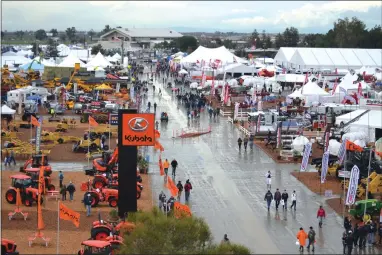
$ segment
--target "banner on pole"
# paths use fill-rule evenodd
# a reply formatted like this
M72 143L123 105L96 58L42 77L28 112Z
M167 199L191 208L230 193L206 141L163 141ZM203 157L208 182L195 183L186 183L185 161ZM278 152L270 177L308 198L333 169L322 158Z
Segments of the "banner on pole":
M355 164L352 169L350 174L350 178L348 190L345 204L347 205L351 205L355 203L357 192L359 176L359 169Z
M324 147L324 151L327 151L329 143L329 139L330 133L329 132L325 132L325 136Z
M324 183L326 181L326 177L328 169L329 153L329 151L326 151L323 155L322 160L321 177L321 183Z
M235 121L238 117L239 111L239 105L241 105L237 102L235 104L234 115L234 119Z
M301 165L300 171L306 171L310 155L312 145L313 144L309 143L305 145L304 154L303 152L303 157Z
M67 207L61 202L59 205L59 211L60 209L59 215L60 219L70 221L78 228L80 224L80 214L77 212Z
M339 147L338 158L339 164L341 165L344 159L346 152L346 148L347 138L345 138L342 142L340 148Z

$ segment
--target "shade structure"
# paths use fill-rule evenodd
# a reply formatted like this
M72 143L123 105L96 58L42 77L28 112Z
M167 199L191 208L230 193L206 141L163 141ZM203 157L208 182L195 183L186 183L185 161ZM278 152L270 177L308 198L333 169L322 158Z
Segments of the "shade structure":
M119 60L120 58L121 60L121 56L117 53L115 53L112 57L115 59Z
M301 98L305 97L301 94L301 89L297 89L299 90L296 90L292 93L289 95L287 96L290 98Z
M109 86L105 84L103 84L101 85L96 87L95 90L112 90L114 89Z
M70 67L74 68L76 63L79 63L80 65L80 67L86 67L86 64L83 62L77 57L71 54L70 54L57 66L60 67Z
M112 66L112 64L100 53L102 52L98 52L96 56L86 65L89 67L101 67L106 68L104 67Z
M19 69L26 71L30 69L33 70L39 71L44 70L44 65L36 62L34 62L31 64L28 63L21 66L19 66Z
M182 74L188 74L188 72L184 69L181 70L177 73Z
M196 50L189 55L180 60L181 63L200 63L204 60L207 66L210 61L221 60L224 64L231 63L247 63L248 61L240 58L231 53L230 51L223 46L216 48L208 48L201 46L199 46Z
M307 84L303 85L302 90L302 95L308 96L307 95L323 96L327 96L330 94L317 85L317 83L309 81Z
M11 109L11 108L6 105L3 105L1 108L1 114L4 115L11 115L15 114L16 110Z

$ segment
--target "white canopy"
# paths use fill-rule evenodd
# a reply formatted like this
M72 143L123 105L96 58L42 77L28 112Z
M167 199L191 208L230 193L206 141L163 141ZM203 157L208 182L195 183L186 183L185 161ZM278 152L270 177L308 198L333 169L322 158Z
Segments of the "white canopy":
M305 75L293 74L281 74L276 76L276 81L282 82L295 83L303 83L305 80Z
M292 93L289 95L287 96L290 98L301 98L305 97L301 94L301 89L297 89L299 90L296 90Z
M6 65L10 66L16 64L22 65L25 64L30 63L32 60L28 58L26 58L22 56L1 56L2 66Z
M178 52L171 56L175 57L182 56L185 55L183 54L185 53L178 51L180 52Z
M82 62L79 58L71 54L70 54L57 66L62 67L74 67L76 63L80 63L81 68L82 67L86 67L86 64Z
M302 95L306 96L309 95L322 96L326 96L330 94L328 93L320 87L318 86L316 82L311 82L310 80L307 84L303 85L302 90Z
M340 93L340 87L341 87L347 91L350 90L358 90L359 83L361 83L362 89L365 90L370 88L370 86L366 83L364 81L356 82L358 78L358 75L354 74L355 75L351 75L349 72L348 74L344 76L341 82L342 83L339 83L335 91L335 93Z
M14 110L10 108L6 105L3 105L1 108L1 114L4 115L10 115L15 114L16 110Z
M99 66L95 67L93 66L89 66L88 68L87 66L87 71L105 71L103 68Z
M4 53L3 52L2 56L17 56L17 54L16 53L12 51L9 51Z
M115 59L120 60L121 58L121 56L117 53L115 53L112 57Z
M100 53L102 52L98 52L96 56L87 64L88 67L92 66L93 67L101 67L106 68L104 67L112 66L112 64Z
M241 63L233 63L223 68L219 68L217 72L218 73L225 73L223 72L230 73L249 73L253 74L258 72L254 66L248 66Z
M183 58L180 62L183 63L197 63L197 62L201 63L203 59L207 64L211 61L219 60L223 62L224 64L231 63L245 63L249 62L236 56L223 46L222 46L218 48L208 48L201 46L199 46L196 50L189 55Z
M188 74L188 72L184 69L182 69L177 73L182 74Z

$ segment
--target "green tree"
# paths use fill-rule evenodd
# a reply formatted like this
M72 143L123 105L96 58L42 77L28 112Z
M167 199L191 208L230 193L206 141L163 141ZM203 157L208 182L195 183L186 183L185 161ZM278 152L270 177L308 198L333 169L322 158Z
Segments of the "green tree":
M275 47L278 48L285 46L284 38L282 34L280 33L278 33L275 38Z
M93 46L91 50L91 54L94 55L95 55L99 52L101 52L101 54L105 54L105 50L103 49L101 44L99 44L94 46Z
M228 244L214 245L212 242L212 236L209 228L202 218L192 217L177 219L171 215L166 216L155 207L151 212L140 212L129 215L129 221L135 223L136 227L132 233L124 235L124 246L120 249L119 254L250 254L249 249L240 245Z
M237 45L230 40L227 39L223 41L223 45L228 49L235 49Z
M318 36L320 36L320 34L306 34L302 42L302 46L307 47L316 47L316 44Z
M103 34L104 34L112 30L112 29L109 25L105 25L104 29L100 32Z
M220 38L216 38L215 41L218 47L222 46L222 44L223 44L221 39Z
M57 37L58 33L57 29L51 29L50 32L50 34L51 32L53 37Z
M64 42L66 39L66 35L64 34L62 34L59 36L61 41Z
M65 30L67 31L65 31L68 38L71 42L74 42L76 39L76 34L77 32L75 27L71 27L70 29L70 27Z
M25 33L24 31L20 30L21 31L16 31L15 33L18 38L22 39Z
M88 34L90 38L90 41L92 41L93 36L97 34L95 32L92 28L89 32L88 30Z
M268 36L270 35L266 36L264 44L265 44L265 48L267 49L269 48L273 48L273 43L270 36Z
M299 41L299 33L297 28L291 27L290 28L286 28L283 34L284 42L284 46L289 47L295 47L298 45Z
M177 42L177 46L182 52L187 51L192 51L196 49L198 45L197 40L194 36L185 36L178 38L176 42Z
M41 29L37 30L35 33L35 37L37 40L41 40L41 41L46 39L47 37L45 30Z
M380 49L382 48L382 29L380 25L378 25L368 31L367 35L367 39L365 43L365 48L369 48Z

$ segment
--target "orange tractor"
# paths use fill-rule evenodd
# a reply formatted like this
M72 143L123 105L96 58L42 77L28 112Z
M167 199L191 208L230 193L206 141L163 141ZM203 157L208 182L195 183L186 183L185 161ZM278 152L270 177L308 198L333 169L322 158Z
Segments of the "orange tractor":
M34 188L38 188L39 175L39 171L41 171L37 168L29 168L25 169L25 174L31 177L32 181L32 187ZM51 179L50 177L46 176L44 177L45 183L45 189L49 191L53 191L55 190L55 186L52 184Z
M46 176L50 176L52 173L52 169L50 165L49 166L48 157L45 155L33 155L32 158L29 159L25 162L23 167L20 167L20 172L23 172L28 169L39 169L42 165L44 168L44 175ZM43 166L42 164L43 161Z
M16 199L17 193L16 189L19 188L20 190L22 201L26 206L32 206L34 201L35 202L37 203L38 197L38 189L30 187L33 185L32 182L32 178L29 176L23 174L19 174L17 175L10 176L11 180L11 185L12 185L7 191L5 195L7 202L11 204L15 204L16 203ZM43 198L41 198L41 203L43 203Z
M114 174L108 173L104 173L106 174L99 174L95 175L93 181L92 186L97 189L97 188L100 189L106 187L111 188L118 189L118 173ZM143 190L142 182L142 178L138 170L137 172L137 187L138 185L141 191Z
M122 227L126 224L130 226L136 226L132 223L122 221L117 224L110 223L102 220L98 221L94 221L92 226L91 233L91 239L96 240L110 240L110 237L114 237L111 239L122 241L122 239L120 235L120 231ZM112 232L113 236L110 236Z
M81 243L82 247L80 251L78 251L78 255L111 255L115 254L115 249L113 249L112 243L109 241L90 240L86 240Z
M98 173L112 172L116 172L117 170L116 164L118 161L118 146L110 156L110 152L103 152L102 154L102 158L98 158L93 160L93 168L85 171L87 175L94 175Z
M84 195L84 199L86 198L88 194L90 194L92 199L91 207L96 207L99 203L104 202L110 203L109 204L109 206L112 207L117 207L118 203L118 190L114 189L110 189L104 188L106 189L100 189L89 191L87 191Z
M4 255L19 255L19 253L20 252L16 251L17 246L15 242L14 241L2 238L1 239L1 254Z

